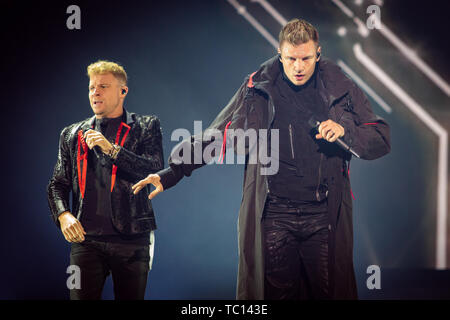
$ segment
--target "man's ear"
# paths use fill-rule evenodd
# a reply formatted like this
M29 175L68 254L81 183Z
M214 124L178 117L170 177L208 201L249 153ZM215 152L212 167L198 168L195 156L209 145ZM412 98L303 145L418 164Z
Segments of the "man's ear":
M281 60L281 51L279 47L277 50L277 51L279 58L280 62Z
M321 55L321 47L319 46L316 53L316 61L317 63L320 59Z

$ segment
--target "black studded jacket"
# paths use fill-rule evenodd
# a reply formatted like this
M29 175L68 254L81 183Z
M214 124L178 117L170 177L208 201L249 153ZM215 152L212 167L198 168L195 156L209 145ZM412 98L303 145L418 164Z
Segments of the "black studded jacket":
M162 136L159 119L155 116L141 116L124 110L122 129L117 137L117 142L122 146L115 160L106 156L106 161L110 161L113 166L111 184L112 223L121 234L130 235L148 232L157 228L151 203L148 199L149 189L145 188L135 196L132 192L131 186L151 173L161 170L164 165L162 145ZM87 148L81 136L85 131L92 128L96 116L71 125L63 129L60 136L58 156L54 171L47 188L48 201L54 223L60 228L58 218L61 213L69 210L79 221L83 213L83 203L85 196L84 190L86 182L84 170L87 165L87 158L96 155ZM72 192L72 211L69 205L69 196Z

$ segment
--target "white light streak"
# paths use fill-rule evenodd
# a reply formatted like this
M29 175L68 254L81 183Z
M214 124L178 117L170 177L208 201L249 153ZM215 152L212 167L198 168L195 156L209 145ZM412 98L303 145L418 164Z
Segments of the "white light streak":
M355 44L353 50L356 57L367 69L373 73L376 78L382 83L401 101L429 128L438 136L439 140L438 163L438 173L437 177L438 181L437 191L437 214L436 247L436 269L446 269L447 219L447 184L448 174L447 170L448 166L448 134L444 127L443 127L425 111L426 110L411 97L395 82L373 61L365 54L359 44Z
M338 60L337 63L362 89L371 97L376 101L379 106L387 113L392 113L392 109L379 95L360 78L354 71L341 60Z

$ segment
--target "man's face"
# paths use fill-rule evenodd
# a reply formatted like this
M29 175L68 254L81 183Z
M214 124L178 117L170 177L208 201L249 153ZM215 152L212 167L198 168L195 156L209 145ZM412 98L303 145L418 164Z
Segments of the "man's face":
M293 45L285 41L277 51L282 55L280 60L283 66L284 71L289 80L296 86L302 86L310 79L314 72L316 63L320 59L316 55L321 49L319 46L317 50L314 42L311 40L305 43L297 45Z
M112 73L108 73L104 74L95 74L90 77L89 88L89 98L91 107L97 118L111 118L120 116L122 112L123 101L125 94L121 93L122 89L126 89Z

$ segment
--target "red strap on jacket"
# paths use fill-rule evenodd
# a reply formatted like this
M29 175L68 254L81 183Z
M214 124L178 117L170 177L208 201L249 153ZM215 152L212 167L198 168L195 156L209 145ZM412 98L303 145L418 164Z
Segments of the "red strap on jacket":
M253 72L250 76L247 86L247 87L251 88L254 87L253 81L252 77L253 79L253 76L257 73L255 72L257 71Z
M120 146L123 147L125 141L128 134L130 130L130 126L129 126L123 122L121 122L116 137L115 144L119 146L119 142L122 129L125 126L127 129L120 143ZM112 192L114 187L116 178L117 170L117 166L115 165L114 164L112 168L111 185L111 192Z
M350 163L349 161L348 168L348 177L350 181ZM356 200L352 191L352 189L350 186L350 190L353 200Z
M88 153L88 148L84 138L83 130L78 130L78 141L77 158L78 178L79 186L82 198L84 198L86 182L87 167ZM122 148L124 144L131 127L123 122L119 126L116 137L115 144L119 145L120 135L121 137L122 128L125 126L127 129L121 141L120 140L120 145ZM117 166L113 165L112 169L111 184L111 193L113 189L115 184L117 170ZM83 149L83 154L81 154L81 149ZM82 161L82 167L80 166Z
M78 134L78 139L77 158L78 176L79 188L81 193L81 197L84 198L86 181L87 165L87 161L88 149L85 141L83 135L83 131L79 129ZM81 161L83 161L83 167L81 170ZM81 147L83 149L83 153L81 156Z
M222 163L224 159L226 151L226 139L228 127L230 126L231 122L232 121L229 121L226 126L224 132L224 136L222 146L221 153L219 158L219 162Z

